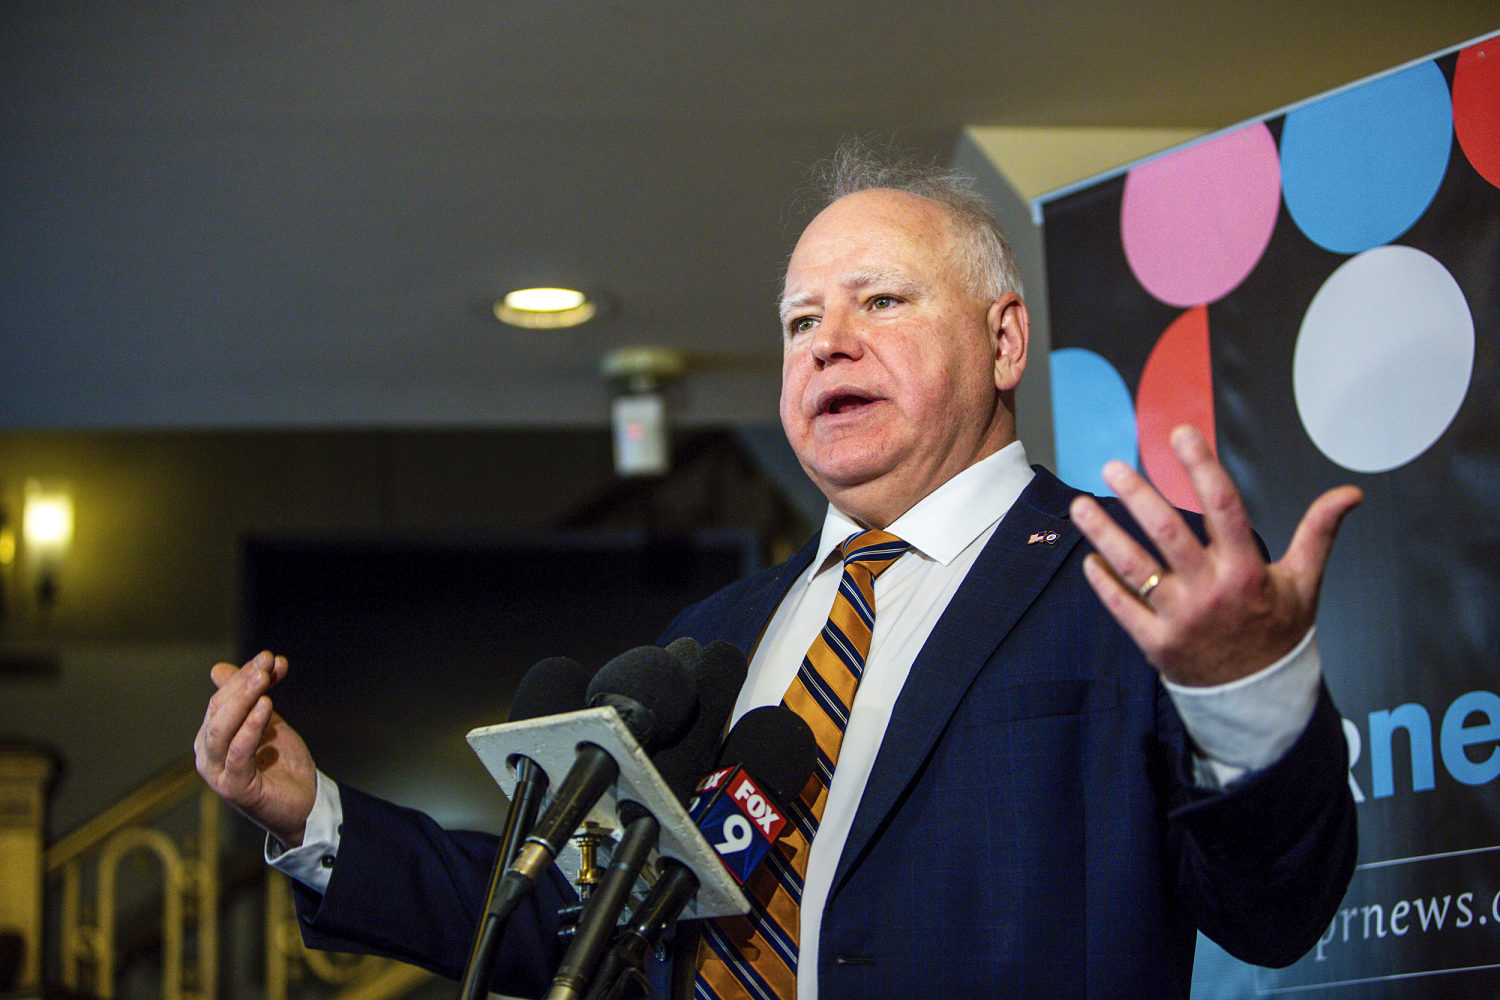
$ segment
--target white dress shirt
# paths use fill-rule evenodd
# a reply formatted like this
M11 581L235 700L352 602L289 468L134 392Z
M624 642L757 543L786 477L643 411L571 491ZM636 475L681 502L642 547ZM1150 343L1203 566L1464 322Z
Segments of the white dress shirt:
M1021 443L1015 442L957 475L902 515L887 529L912 547L875 580L876 617L870 651L854 702L819 830L812 844L802 899L798 991L799 1000L816 1000L819 928L831 881L896 700L919 651L998 524L1033 477ZM1311 632L1287 657L1244 679L1207 688L1165 685L1201 753L1196 779L1205 787L1216 787L1279 759L1302 732L1316 703L1321 669ZM831 608L842 571L836 548L861 527L830 505L813 562L790 587L752 655L749 672L734 711L735 719L751 708L779 703ZM319 892L325 890L337 851L341 810L336 784L319 773L317 800L301 846L284 852L268 841L267 862Z

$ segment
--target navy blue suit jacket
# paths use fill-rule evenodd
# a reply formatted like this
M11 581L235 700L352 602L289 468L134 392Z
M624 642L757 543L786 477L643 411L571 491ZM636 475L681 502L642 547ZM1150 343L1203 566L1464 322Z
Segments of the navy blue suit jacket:
M1357 848L1340 720L1325 691L1302 737L1278 763L1222 792L1200 791L1188 778L1190 741L1156 674L1088 588L1079 565L1088 548L1066 514L1074 491L1041 470L997 529L917 658L896 705L836 873L821 928L819 982L823 1000L891 996L1186 997L1197 928L1242 959L1267 966L1291 963L1313 944L1343 897ZM326 898L304 892L298 903L315 946L373 948L458 976L487 874L489 839L440 832L423 818L346 791L344 841ZM747 578L682 613L661 638L727 639L747 652L816 547L812 542L787 563ZM569 893L558 879L515 926L503 960L510 990L540 990L557 959L549 910Z

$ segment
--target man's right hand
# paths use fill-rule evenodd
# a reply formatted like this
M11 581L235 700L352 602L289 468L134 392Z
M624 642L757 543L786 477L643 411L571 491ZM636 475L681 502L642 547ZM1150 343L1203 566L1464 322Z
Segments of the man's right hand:
M263 651L239 669L223 661L212 667L211 677L218 690L210 697L203 723L194 741L196 769L216 793L287 847L300 845L316 793L316 768L303 739L274 712L268 691L287 675L287 658Z

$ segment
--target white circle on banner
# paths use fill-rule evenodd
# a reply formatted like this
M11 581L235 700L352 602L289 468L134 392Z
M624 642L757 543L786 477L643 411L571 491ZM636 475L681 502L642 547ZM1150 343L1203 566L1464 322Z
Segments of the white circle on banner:
M1474 359L1474 321L1460 287L1439 261L1419 250L1395 245L1378 247L1355 256L1338 268L1317 292L1303 319L1294 355L1294 394L1302 424L1317 447L1332 461L1355 472L1384 472L1411 461L1433 444L1452 422L1468 391Z

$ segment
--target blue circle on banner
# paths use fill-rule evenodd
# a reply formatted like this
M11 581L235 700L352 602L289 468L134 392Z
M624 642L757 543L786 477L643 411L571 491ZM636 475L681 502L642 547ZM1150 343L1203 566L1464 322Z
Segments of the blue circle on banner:
M1124 379L1109 361L1093 351L1081 348L1061 348L1050 352L1052 406L1059 477L1071 485L1099 495L1113 495L1113 491L1103 482L1101 471L1107 460L1119 459L1137 467L1137 437L1134 405Z
M1453 134L1452 103L1445 77L1435 63L1425 62L1329 96L1286 114L1281 140L1282 184L1287 210L1302 232L1315 243L1337 253L1354 254L1394 241L1422 216L1437 190L1447 169Z

